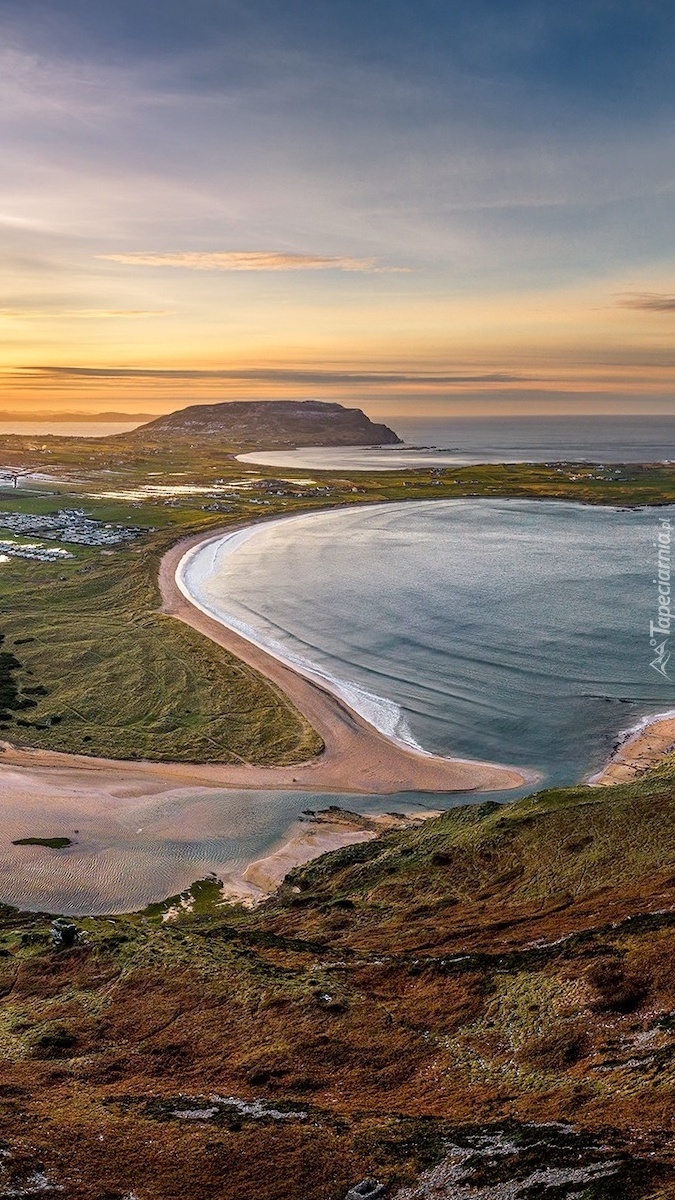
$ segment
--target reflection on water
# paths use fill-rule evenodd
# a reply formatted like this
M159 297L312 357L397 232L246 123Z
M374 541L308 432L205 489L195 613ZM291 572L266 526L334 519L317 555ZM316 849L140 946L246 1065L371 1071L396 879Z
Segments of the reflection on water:
M270 466L349 471L356 470L368 471L431 466L457 467L482 463L514 462L585 461L604 463L629 462L656 462L675 459L675 420L671 417L614 415L610 417L508 418L485 418L481 420L462 418L387 419L403 440L404 446L373 448L317 448L280 451L260 451L240 456L240 460Z
M0 421L0 437L14 435L42 437L47 436L101 438L131 431L143 423L136 420L124 422L93 421L84 419L80 421Z

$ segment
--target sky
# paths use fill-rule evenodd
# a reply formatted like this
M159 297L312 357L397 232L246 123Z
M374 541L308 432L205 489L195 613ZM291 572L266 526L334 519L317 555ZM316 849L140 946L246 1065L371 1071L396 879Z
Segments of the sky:
M0 0L0 409L14 413L112 410L162 412L191 403L240 398L320 398L360 405L373 415L675 412L675 6L668 0L189 0Z

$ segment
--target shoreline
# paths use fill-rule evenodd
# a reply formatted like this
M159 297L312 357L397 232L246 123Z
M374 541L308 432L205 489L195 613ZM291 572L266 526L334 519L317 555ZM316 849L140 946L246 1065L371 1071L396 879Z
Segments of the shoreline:
M368 794L394 794L398 792L496 791L515 789L536 780L534 773L497 764L436 756L397 741L380 732L327 686L296 669L205 611L182 590L177 577L182 561L197 549L265 522L264 520L242 522L183 539L167 551L160 563L159 580L163 613L184 622L249 665L276 686L322 738L325 750L316 758L288 767L271 767L214 765L215 769L232 780L232 786ZM287 517L270 517L270 522L297 518L298 514Z
M212 608L192 591L187 577L191 566L207 543L198 544L186 553L180 561L176 570L176 581L179 589L190 604L220 625L224 626L278 662L326 691L389 741L428 757L434 756L418 743L408 731L408 737L398 731L404 717L399 705L356 684L334 677L311 661L289 651L279 644L259 637L255 628ZM266 518L235 528L231 535L222 535L214 539L214 549L220 563L222 557L230 557L254 535L261 524L267 527L283 522L303 521L313 515L324 516L331 512L338 514L351 510L345 506L337 506L332 509L318 510L314 513L296 513ZM380 716L387 714L389 729L372 717L373 703ZM358 700L366 701L372 715L358 706ZM401 501L394 501L391 506L398 506Z
M163 613L183 622L261 672L322 736L326 749L315 758L287 767L106 758L16 745L0 740L0 779L8 837L65 835L75 840L71 848L58 853L38 847L8 850L0 859L0 883L4 902L29 910L65 911L75 916L101 912L132 912L175 892L201 876L180 861L167 867L166 884L157 884L166 871L161 861L146 860L145 836L203 840L207 828L220 828L218 791L267 793L272 814L277 811L274 794L313 793L395 796L402 793L478 793L516 789L536 779L536 774L494 764L441 758L391 740L318 683L308 679L193 606L179 590L175 577L178 564L190 548L263 522L265 518L203 531L173 545L161 559L159 577ZM262 876L280 880L291 867L334 849L376 836L380 821L368 826L299 828L292 821L270 855L252 854L234 874L240 877L250 866L261 879L243 881L248 892L260 895ZM119 904L127 860L147 878L147 896ZM104 868L103 908L91 893L92 877ZM67 871L66 892L75 899L56 899L63 871ZM229 816L218 836L229 836Z
M334 805L326 809L316 811L306 810L288 830L281 844L261 857L248 863L244 869L227 875L221 882L221 895L225 903L241 903L246 907L255 907L275 894L290 872L330 852L377 839L388 832L419 827L425 821L442 815L442 810L428 810L412 813L389 813L365 816ZM181 912L170 911L165 919L172 919Z
M675 709L644 717L634 726L619 733L619 740L612 754L601 770L588 777L586 781L590 786L603 787L632 782L657 765L663 757L675 749Z
M287 698L324 738L326 750L314 759L288 767L255 766L248 764L154 762L147 760L115 760L0 744L0 775L10 807L13 801L23 818L15 836L39 833L72 833L71 824L90 825L96 836L95 855L105 850L110 822L126 825L144 824L153 809L171 803L171 815L162 819L162 835L175 836L179 826L184 831L183 807L174 810L172 797L183 789L217 791L305 792L394 796L403 792L476 792L511 789L536 780L534 773L488 763L440 758L388 738L320 682L309 678L190 603L177 584L176 573L185 555L201 546L275 520L292 519L296 514L238 522L195 534L176 543L162 556L159 577L163 613L187 624L259 671ZM377 836L359 820L359 828L329 827L324 819L316 828L291 822L276 848L261 857L253 856L229 876L229 884L259 897L270 878L276 884L294 866L342 846ZM619 735L621 740L606 767L585 782L601 787L635 778L675 746L675 712L656 713ZM58 828L42 829L52 793L57 800ZM52 873L46 851L29 851L46 869L45 885ZM68 796L78 797L78 820L64 816L70 808ZM194 834L202 837L203 820L199 821ZM135 906L111 911L138 911ZM274 795L268 798L275 811ZM187 804L200 805L193 797Z

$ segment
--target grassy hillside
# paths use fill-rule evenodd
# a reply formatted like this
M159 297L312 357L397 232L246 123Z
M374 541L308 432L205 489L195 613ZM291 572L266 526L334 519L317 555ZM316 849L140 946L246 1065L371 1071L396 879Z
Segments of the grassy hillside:
M0 1099L7 1185L18 1189L36 1169L72 1197L241 1200L342 1200L349 1188L370 1175L383 1181L389 1197L470 1200L671 1200L675 1195L674 1111L675 1061L675 768L668 764L636 783L611 789L550 791L503 808L491 803L455 810L425 825L326 856L290 875L278 897L252 913L217 905L218 889L208 882L195 888L195 912L164 923L160 905L136 917L82 920L83 939L70 951L50 948L47 919L5 912L0 947Z

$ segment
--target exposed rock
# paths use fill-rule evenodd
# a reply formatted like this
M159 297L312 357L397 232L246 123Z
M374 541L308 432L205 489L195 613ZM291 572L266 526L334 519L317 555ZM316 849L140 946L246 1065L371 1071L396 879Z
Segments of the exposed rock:
M371 1179L366 1179L351 1189L346 1195L345 1200L377 1200L384 1195L386 1189L384 1185Z
M578 1133L573 1127L552 1123L547 1125L524 1125L462 1134L446 1144L446 1158L421 1175L416 1185L397 1191L393 1200L531 1200L549 1197L553 1200L582 1200L608 1195L624 1196L640 1194L632 1190L640 1174L640 1164L630 1158L622 1151Z
M50 934L54 945L60 949L66 949L72 947L79 939L81 932L75 923L65 918L57 918L52 923L50 927Z

